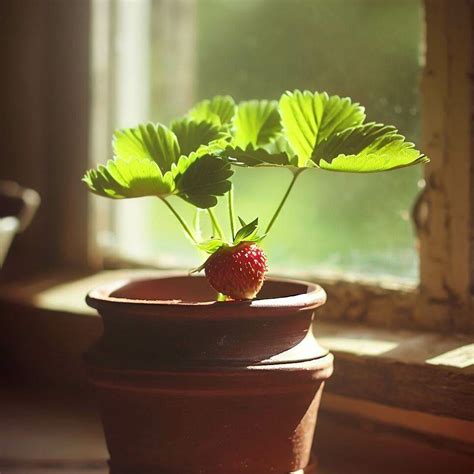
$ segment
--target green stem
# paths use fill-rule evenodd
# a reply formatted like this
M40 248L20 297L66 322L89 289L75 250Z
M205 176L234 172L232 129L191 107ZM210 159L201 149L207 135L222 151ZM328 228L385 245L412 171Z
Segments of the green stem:
M212 223L212 225L219 238L223 239L223 232L221 227L215 215L213 210L210 208L208 208L208 212Z
M227 301L227 297L223 294L218 292L217 294L216 301L221 301L219 302L226 301Z
M186 233L191 239L196 245L198 243L190 228L179 214L168 201L164 198L159 197L171 211L175 216L178 220Z
M233 187L232 186L230 190L228 193L228 207L229 215L230 225L232 240L236 239L235 238L235 230L234 223L235 219L234 208Z
M268 225L265 231L265 234L268 234L273 225L281 211L299 175L302 171L302 169L297 170L293 172L293 177L286 192L283 197L278 207Z

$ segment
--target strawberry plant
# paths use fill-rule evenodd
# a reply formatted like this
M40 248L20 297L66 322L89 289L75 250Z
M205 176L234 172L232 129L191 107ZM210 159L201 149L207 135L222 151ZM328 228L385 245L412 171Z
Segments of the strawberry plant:
M160 199L176 217L192 244L210 256L196 271L204 270L209 282L219 294L219 299L251 299L256 296L262 285L267 268L267 260L259 245L271 230L299 176L305 170L360 173L387 171L430 161L391 126L366 121L365 108L347 98L320 93L295 91L283 93L279 101L258 100L246 101L236 104L230 96L219 96L200 102L183 117L172 122L169 127L162 124L146 123L133 128L115 131L113 139L114 158L86 172L83 180L93 193L113 199L121 199L154 196ZM234 166L245 167L280 167L288 169L293 177L265 226L261 226L258 218L246 223L234 210L234 192L231 180ZM173 196L182 199L199 210L206 209L212 226L212 236L202 241L170 202ZM229 237L225 232L214 211L221 196L227 207Z

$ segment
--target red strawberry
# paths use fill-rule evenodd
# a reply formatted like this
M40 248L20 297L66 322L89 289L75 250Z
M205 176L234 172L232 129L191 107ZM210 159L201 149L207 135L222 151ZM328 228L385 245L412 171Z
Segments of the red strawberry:
M228 246L222 247L213 254L207 261L204 266L206 276L209 282L214 289L219 292L234 300L238 300L253 299L259 291L261 289L267 269L267 259L263 251L254 243L245 241L233 246Z

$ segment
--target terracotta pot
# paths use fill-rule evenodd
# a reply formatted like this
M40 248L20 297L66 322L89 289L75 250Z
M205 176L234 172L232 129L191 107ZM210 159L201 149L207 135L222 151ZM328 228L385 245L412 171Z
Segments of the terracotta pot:
M304 282L268 279L257 300L242 302L215 302L213 292L204 278L184 276L118 282L92 291L87 298L88 304L98 310L104 321L104 335L86 355L89 376L98 393L110 460L111 474L232 474L236 473L265 474L287 474L293 472L315 472L310 457L316 418L324 382L332 373L334 357L317 344L312 330L313 310L325 302L325 292L319 286Z

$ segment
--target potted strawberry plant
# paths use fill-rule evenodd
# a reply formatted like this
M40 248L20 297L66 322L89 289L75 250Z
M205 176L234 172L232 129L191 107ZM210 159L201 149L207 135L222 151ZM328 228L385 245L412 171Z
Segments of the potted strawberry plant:
M283 94L279 101L248 101L236 104L231 97L218 97L198 103L187 115L172 122L169 127L150 123L114 132L114 159L87 172L83 180L93 193L115 199L157 196L177 219L193 246L209 255L193 273L204 272L204 276L190 275L122 281L90 291L86 302L100 312L104 325L103 337L85 355L90 377L98 392L112 473L270 473L315 472L310 453L322 387L332 372L332 355L318 345L313 326L314 310L325 302L325 290L311 283L264 277L270 266L261 247L302 171L307 170L360 173L390 170L429 161L393 127L366 121L363 107L349 99L320 93L294 91ZM253 167L283 166L292 172L291 183L264 227L258 219L246 223L234 212L233 171L234 166ZM178 198L208 213L213 235L201 240L174 207L171 200ZM227 207L228 223L227 233L213 210L219 202Z

